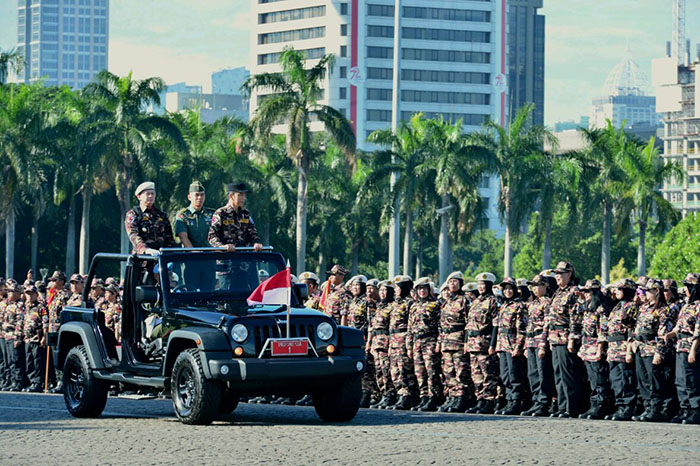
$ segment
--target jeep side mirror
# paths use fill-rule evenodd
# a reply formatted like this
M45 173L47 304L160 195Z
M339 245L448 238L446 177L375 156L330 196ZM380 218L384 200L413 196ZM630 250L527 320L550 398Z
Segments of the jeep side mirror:
M154 285L142 285L136 287L135 292L135 299L137 303L155 303L159 300L159 295L158 291Z
M307 299L309 295L308 292L308 288L306 284L296 284L294 285L299 297L302 302Z

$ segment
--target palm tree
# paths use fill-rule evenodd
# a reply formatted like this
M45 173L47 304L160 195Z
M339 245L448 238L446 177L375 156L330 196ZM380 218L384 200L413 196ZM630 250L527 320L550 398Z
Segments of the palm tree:
M286 136L287 154L294 162L298 172L296 225L296 269L299 274L305 270L306 250L307 202L309 171L312 165L311 136L309 125L313 118L324 124L325 130L335 143L344 150L349 158L354 152L356 139L349 121L337 109L317 103L322 97L321 84L334 65L334 58L332 54L323 56L316 65L308 68L303 53L286 47L280 58L280 63L283 70L279 73L263 73L249 77L243 85L248 94L254 90L267 92L271 94L258 97L259 103L257 111L249 123L255 135L261 137L271 132L273 126L283 121L287 126Z
M531 212L534 204L532 171L533 159L542 153L545 141L556 146L556 140L550 131L541 126L529 124L530 115L534 109L534 104L527 104L519 109L506 129L490 119L483 124L483 130L470 136L472 143L490 152L493 158L494 170L500 177L499 211L503 219L505 228L504 269L504 276L512 276L512 264L511 241Z
M0 50L0 86L5 84L11 68L15 73L19 73L24 69L26 61L20 52L13 48L6 51Z
M115 174L114 183L123 219L130 207L131 196L138 177L157 173L162 156L163 141L170 141L177 150L186 150L180 129L166 117L145 113L144 109L150 104L160 105L159 92L164 91L165 85L161 78L149 78L142 80L132 79L132 72L122 78L103 69L95 78L94 81L84 88L83 93L88 98L99 99L112 114L110 119L116 156L106 163L113 168ZM122 227L121 232L121 250L124 254L129 251L129 241L126 232Z
M671 179L681 180L685 178L686 173L678 162L670 162L664 163L655 144L653 136L646 145L638 144L632 144L622 163L622 167L627 175L625 185L626 189L621 201L620 210L624 226L628 226L633 218L639 227L639 236L637 264L637 272L639 276L646 275L645 241L647 229L652 216L656 218L656 229L662 231L679 220L680 215L658 190L662 183Z

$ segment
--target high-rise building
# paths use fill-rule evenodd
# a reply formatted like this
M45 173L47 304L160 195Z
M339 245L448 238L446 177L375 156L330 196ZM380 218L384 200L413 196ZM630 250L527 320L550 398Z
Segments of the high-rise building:
M46 85L67 85L74 88L82 88L99 72L108 67L109 0L18 0L18 33L17 48L25 58L27 65L24 71L17 77L26 84L43 78Z
M211 74L212 94L237 95L241 95L240 89L242 85L251 73L245 67L239 67L231 69L224 69Z
M394 0L256 0L252 5L251 52L251 74L280 71L279 57L284 48L290 46L303 52L311 64L325 54L333 53L337 60L334 68L323 84L323 94L320 102L338 109L349 118L356 132L359 149L368 149L367 137L372 131L391 127L392 113L394 34ZM401 31L399 117L406 121L413 113L422 112L428 117L442 116L453 121L461 119L466 130L475 130L487 117L502 122L506 120L506 0L447 1L443 0L401 0ZM488 219L482 223L493 229L502 230L496 209L498 184L493 178L483 182L482 195L489 200ZM250 100L251 117L255 112L259 96L253 93ZM323 128L319 122L312 122L311 131L319 131Z
M532 118L532 123L540 126L544 125L544 90L545 40L545 17L537 12L543 5L543 0L508 0L508 104L514 113L527 103L535 103L535 108Z

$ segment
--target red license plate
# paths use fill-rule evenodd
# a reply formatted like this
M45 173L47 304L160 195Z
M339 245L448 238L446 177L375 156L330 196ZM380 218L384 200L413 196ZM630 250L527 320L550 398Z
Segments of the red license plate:
M286 339L282 340L272 340L271 355L274 356L283 356L308 355L308 340L304 339Z

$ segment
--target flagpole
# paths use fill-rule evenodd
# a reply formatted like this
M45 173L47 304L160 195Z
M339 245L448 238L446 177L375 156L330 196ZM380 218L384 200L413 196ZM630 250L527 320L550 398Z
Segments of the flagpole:
M290 285L288 289L287 298L287 321L286 325L287 325L286 337L290 339L290 329L291 307L291 287L294 285L291 282L291 272L289 260L287 260L287 269L290 275Z

